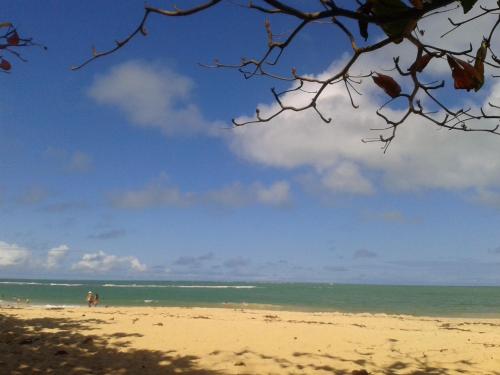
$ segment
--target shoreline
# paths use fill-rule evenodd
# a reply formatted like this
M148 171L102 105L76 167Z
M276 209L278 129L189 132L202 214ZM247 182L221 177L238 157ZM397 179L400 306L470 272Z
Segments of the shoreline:
M500 367L500 319L415 317L403 315L308 312L222 308L182 307L89 307L43 309L31 306L27 308L22 307L0 308L0 347L6 359L0 359L0 373L24 374L52 372L58 374L78 373L107 374L152 374L177 373L194 375L209 374L350 374L355 370L365 370L370 374L494 374Z
M406 317L411 318L446 319L463 319L486 320L500 320L500 312L496 313L475 313L448 315L411 314L382 312L358 311L349 311L318 309L304 307L295 309L290 306L263 304L246 303L240 304L234 303L207 305L157 305L153 304L139 305L109 305L103 304L96 307L89 308L86 304L70 304L7 302L8 301L0 301L0 310L5 309L45 309L49 310L68 309L85 309L89 310L96 309L98 310L105 309L198 309L245 310L267 312L283 312L313 314L324 314L354 316Z

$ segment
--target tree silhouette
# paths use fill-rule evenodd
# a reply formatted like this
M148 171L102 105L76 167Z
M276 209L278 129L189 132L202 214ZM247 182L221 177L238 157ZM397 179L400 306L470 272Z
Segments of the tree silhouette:
M22 61L26 61L19 51L24 47L39 46L45 49L45 47L33 42L32 38L24 38L19 35L17 30L11 22L0 22L0 72L9 73L12 67L10 60L5 56L9 55Z
M146 5L140 23L126 38L116 41L114 47L101 52L94 49L91 57L72 69L77 70L95 60L116 52L140 35L147 35L146 27L149 17L156 15L167 17L184 17L207 11L222 3L227 3L244 8L251 12L260 12L268 17L264 25L267 36L267 46L261 57L253 59L242 59L238 64L226 64L216 60L207 67L238 69L245 78L265 77L286 83L290 86L285 90L270 89L276 104L274 112L262 113L257 107L254 118L240 122L232 119L233 126L268 122L285 112L313 110L323 122L328 123L333 119L320 110L320 99L327 89L334 85L343 85L353 108L358 108L355 95L361 95L360 82L369 78L387 95L388 101L375 112L387 124L377 137L364 139L365 142L382 142L384 152L396 136L397 130L411 116L418 116L439 127L466 132L487 132L499 135L499 103L490 103L475 110L468 107L452 108L442 100L442 95L449 95L449 91L443 90L446 78L451 75L455 90L466 90L469 96L480 90L486 80L499 77L495 73L500 67L500 59L495 52L495 37L500 21L500 0L490 0L487 6L476 4L479 0L371 0L342 2L333 0L311 0L306 2L293 0L259 0L237 3L233 0L208 0L190 8L182 9L175 7L169 10ZM351 47L350 56L333 72L326 77L316 77L304 74L294 67L287 75L277 71L282 57L305 28L313 24L319 24L345 37ZM462 7L465 18L459 21L448 18L449 30L440 37L459 31L463 25L474 23L492 22L482 41L470 41L470 46L465 50L456 51L426 42L422 36L436 33L434 29L425 30L418 26L421 21ZM388 72L373 71L357 73L352 69L361 56L402 45L403 40L414 48L414 58L410 64L403 63L398 56L394 56L392 69ZM440 60L446 60L449 66L449 73L439 81L425 82L425 70ZM277 17L287 17L292 29L286 34L273 32L272 21ZM288 99L291 93L300 93L307 100L300 105L290 103ZM392 118L385 110L393 106L404 110L399 118ZM474 6L479 12L467 18L467 14ZM13 45L7 42L8 49Z

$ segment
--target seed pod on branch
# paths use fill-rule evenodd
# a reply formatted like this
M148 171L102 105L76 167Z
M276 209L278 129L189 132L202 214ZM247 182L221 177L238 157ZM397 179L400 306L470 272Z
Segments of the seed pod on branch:
M376 75L372 75L372 78L376 85L382 88L390 97L394 98L398 96L401 92L401 88L399 84L391 77L387 75L381 74L377 72L375 72Z

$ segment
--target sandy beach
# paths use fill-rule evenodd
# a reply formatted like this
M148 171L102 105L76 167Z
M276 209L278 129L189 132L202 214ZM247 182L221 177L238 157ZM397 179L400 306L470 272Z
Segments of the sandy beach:
M243 309L187 308L62 308L54 309L1 307L0 312L0 374L297 374L363 374L362 369L372 374L500 374L500 319L450 318L433 318L360 314L287 312Z

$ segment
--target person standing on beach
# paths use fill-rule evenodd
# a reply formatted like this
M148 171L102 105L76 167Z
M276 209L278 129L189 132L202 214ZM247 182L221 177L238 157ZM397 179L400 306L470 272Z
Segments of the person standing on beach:
M90 306L94 305L95 299L94 295L91 290L87 294L86 301L87 299L88 307L92 307Z
M95 295L93 303L94 307L98 305L99 303L99 294L97 293L95 293Z

